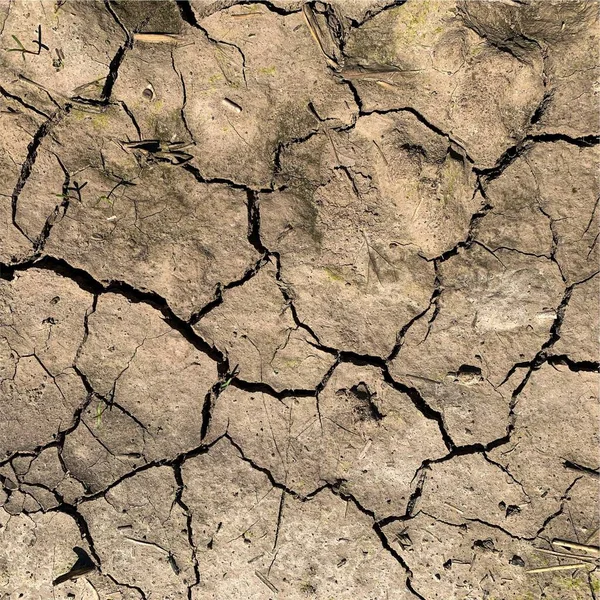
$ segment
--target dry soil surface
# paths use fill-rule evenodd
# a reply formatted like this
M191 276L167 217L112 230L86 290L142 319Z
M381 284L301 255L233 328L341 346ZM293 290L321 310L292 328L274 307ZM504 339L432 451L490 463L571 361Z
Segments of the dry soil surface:
M332 0L328 3L279 0L105 0L0 0L0 600L303 600L599 600L598 249L600 105L598 4L591 0Z

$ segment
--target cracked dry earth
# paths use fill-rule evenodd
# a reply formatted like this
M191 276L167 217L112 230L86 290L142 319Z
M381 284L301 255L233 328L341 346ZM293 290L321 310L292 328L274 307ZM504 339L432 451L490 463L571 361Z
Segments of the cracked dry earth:
M277 599L360 600L599 600L598 259L599 27L595 1L332 0L327 2L220 0L159 1L1 0L0 11L0 591L1 600Z

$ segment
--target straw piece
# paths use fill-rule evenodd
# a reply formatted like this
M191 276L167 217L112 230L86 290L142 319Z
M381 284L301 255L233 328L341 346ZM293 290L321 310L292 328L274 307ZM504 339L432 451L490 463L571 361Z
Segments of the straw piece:
M554 556L569 558L575 559L595 564L595 559L587 556L577 555L572 554L564 552L558 552L550 550L539 548L534 548L533 547L534 551Z
M176 43L182 40L181 36L173 34L155 33L134 33L133 35L134 41L145 43Z
M594 546L572 542L566 541L567 540L554 539L551 544L561 547L577 550L588 553L593 554L596 556L600 556L600 547Z
M583 567L588 566L587 564L583 563L577 563L575 564L563 565L559 565L548 567L544 567L532 569L529 569L525 572L530 573L539 573L556 571L565 570L575 569Z

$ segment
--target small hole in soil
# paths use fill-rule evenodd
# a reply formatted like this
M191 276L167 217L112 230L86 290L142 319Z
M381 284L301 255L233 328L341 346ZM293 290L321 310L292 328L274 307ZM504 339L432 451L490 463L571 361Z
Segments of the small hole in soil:
M516 566L522 567L526 566L524 561L521 557L517 555L513 555L509 562L510 564Z
M495 549L494 541L491 539L487 539L483 540L476 540L473 544L472 548L478 548L487 551L494 551Z

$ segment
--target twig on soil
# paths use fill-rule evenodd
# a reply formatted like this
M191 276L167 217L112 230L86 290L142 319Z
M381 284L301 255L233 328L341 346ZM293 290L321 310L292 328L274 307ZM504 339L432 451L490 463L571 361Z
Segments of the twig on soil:
M574 563L576 564L561 565L557 565L553 566L530 569L525 572L529 573L540 573L556 571L562 570L577 569L582 567L589 566L585 563Z

